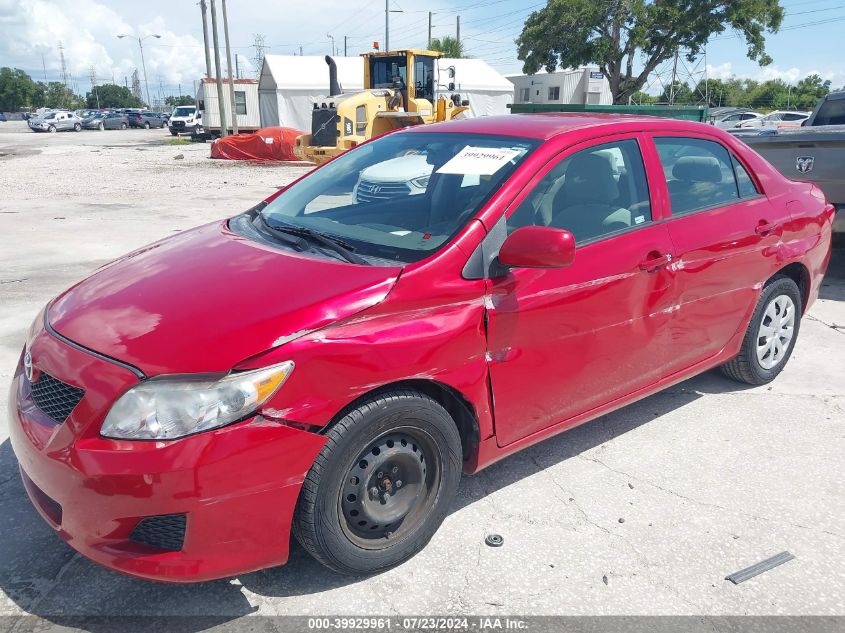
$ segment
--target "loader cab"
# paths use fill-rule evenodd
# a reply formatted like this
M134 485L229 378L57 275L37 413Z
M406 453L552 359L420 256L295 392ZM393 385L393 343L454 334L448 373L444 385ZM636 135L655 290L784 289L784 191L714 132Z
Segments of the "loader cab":
M416 111L415 99L425 99L432 103L434 102L435 60L443 54L435 51L420 51L409 50L403 51L365 54L365 89L392 89L402 93L404 107L408 111Z

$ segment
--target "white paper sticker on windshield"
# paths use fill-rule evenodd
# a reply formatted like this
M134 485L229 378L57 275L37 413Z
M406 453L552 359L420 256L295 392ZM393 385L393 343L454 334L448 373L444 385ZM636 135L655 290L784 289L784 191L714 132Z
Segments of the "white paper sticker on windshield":
M507 163L521 154L519 150L508 148L491 148L467 146L438 169L436 173L451 174L489 176L494 174Z

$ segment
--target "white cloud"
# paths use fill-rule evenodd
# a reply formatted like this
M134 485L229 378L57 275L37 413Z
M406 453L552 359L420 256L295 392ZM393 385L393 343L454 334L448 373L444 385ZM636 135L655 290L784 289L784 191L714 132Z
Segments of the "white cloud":
M66 66L80 92L84 93L90 87L90 75L92 66L100 83L115 81L120 84L136 67L143 82L143 71L137 39L117 39L117 34L144 35L155 33L162 35L160 39L144 39L144 54L151 93L158 92L159 77L166 85L187 84L202 75L204 65L202 42L190 35L179 34L167 29L163 18L156 17L133 28L116 10L97 0L0 0L0 58L3 64L27 69L38 79L43 79L42 56L48 78L54 81L60 74L61 67L59 43L63 46Z
M717 66L709 64L706 66L708 77L712 79L717 79L726 80L732 78L735 74L732 68L732 62L726 62Z

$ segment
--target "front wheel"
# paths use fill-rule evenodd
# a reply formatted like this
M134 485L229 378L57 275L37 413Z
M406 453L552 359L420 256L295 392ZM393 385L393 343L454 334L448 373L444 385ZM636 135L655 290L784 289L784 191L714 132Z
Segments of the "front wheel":
M426 545L445 517L457 490L461 472L461 441L454 421L442 406L427 396L412 390L398 390L374 397L364 402L337 422L327 433L327 442L316 459L303 484L294 519L294 533L304 548L323 564L339 572L353 575L368 574L390 568L411 558Z
M48 128L48 132L50 133L54 133L57 131L55 125L50 125Z
M150 128L150 124L149 122L145 122L144 125L144 129L149 130Z
M105 130L104 123L100 122L98 125L98 129L99 131L103 131Z
M81 132L82 128L81 124L79 123L75 123L73 128L75 132Z
M122 130L126 130L127 128L127 124L124 122L122 122L120 128Z
M784 368L792 353L800 326L802 303L800 290L792 279L784 276L776 276L763 289L745 335L739 354L733 359L722 366L722 372L732 379L754 385L761 385L772 381Z

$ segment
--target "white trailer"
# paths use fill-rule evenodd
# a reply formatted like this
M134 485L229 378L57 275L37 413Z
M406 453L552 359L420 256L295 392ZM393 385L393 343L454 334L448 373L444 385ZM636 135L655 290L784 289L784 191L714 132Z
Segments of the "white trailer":
M234 79L235 104L237 116L238 133L252 133L261 128L258 94L258 81L254 79ZM215 137L220 136L221 126L216 79L204 77L200 81L196 99L199 109L202 113L202 125L205 137ZM224 109L227 125L230 132L232 127L230 88L228 80L223 79L222 85L224 100Z

